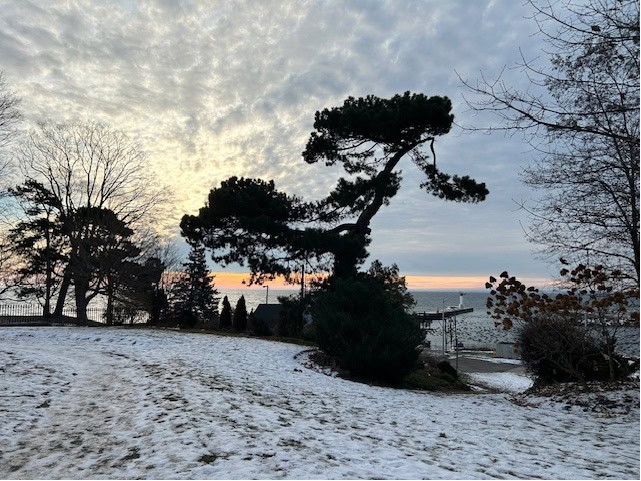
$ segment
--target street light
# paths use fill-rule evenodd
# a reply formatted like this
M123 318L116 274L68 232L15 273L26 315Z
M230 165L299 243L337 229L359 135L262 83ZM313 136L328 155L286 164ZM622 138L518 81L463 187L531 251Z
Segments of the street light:
M265 285L264 285L261 287L266 288L266 299L265 303L268 304L269 292L269 286Z

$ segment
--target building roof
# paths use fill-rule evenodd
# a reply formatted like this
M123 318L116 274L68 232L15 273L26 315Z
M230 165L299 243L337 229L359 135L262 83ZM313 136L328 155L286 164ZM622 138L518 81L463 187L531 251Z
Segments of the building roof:
M274 331L278 321L283 306L280 304L259 304L255 310L254 313L255 318L263 322L270 330Z

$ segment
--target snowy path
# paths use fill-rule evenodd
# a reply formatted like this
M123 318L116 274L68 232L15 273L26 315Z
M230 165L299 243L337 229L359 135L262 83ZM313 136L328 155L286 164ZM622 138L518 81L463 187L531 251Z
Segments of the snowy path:
M507 395L439 395L372 387L329 377L302 367L294 357L302 347L259 340L182 333L75 328L0 328L0 478L524 478L639 478L639 410L607 418L549 403L529 408L511 403Z

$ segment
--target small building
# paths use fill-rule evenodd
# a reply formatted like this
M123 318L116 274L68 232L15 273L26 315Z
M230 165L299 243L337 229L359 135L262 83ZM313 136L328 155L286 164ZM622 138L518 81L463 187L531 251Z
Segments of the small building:
M263 324L265 328L269 330L272 334L275 333L277 324L283 308L282 304L259 304L253 313L255 320Z

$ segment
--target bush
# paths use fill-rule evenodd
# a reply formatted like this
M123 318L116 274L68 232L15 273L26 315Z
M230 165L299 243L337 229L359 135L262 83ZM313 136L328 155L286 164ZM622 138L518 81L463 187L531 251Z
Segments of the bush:
M560 317L542 317L531 320L520 328L520 346L522 358L527 369L535 375L538 384L547 384L555 382L586 381L605 381L610 379L610 369L608 358L603 348L586 327L579 324L574 320ZM621 378L630 374L627 360L618 355L614 355L615 378Z
M247 328L248 315L247 312L245 298L241 295L237 303L236 308L233 315L233 329L238 332L244 332Z
M387 383L398 384L404 376L413 370L419 353L417 347L421 341L421 333L417 323L405 310L408 298L405 292L404 282L399 285L398 271L395 267L390 271L385 271L385 275L359 274L356 278L335 279L323 290L316 294L312 311L319 347L329 355L337 358L342 368L348 370L351 376ZM395 278L390 282L390 272Z
M222 303L222 309L219 320L219 325L220 329L227 329L231 328L232 324L232 312L230 303L227 296L224 296Z
M194 313L190 310L178 311L177 317L178 325L180 329L192 329L196 327L198 323L198 319Z
M275 332L277 336L283 337L298 338L302 337L303 327L303 323L302 318L303 314L303 310L300 297L296 296L287 297L283 296L278 298L279 302L282 306L277 323L276 322Z
M252 335L259 336L269 336L272 334L268 326L261 320L256 317L253 311L248 315L247 329L247 333Z
M546 383L570 381L615 381L631 374L634 362L616 353L617 330L622 325L638 326L639 319L638 304L639 288L629 286L627 278L619 271L599 266L590 267L579 263L574 269L562 268L559 274L566 282L569 288L554 295L542 293L532 286L528 287L504 271L497 279L491 276L485 287L491 290L487 303L488 313L505 329L511 329L514 325L521 326L520 336L522 356L529 370L536 375L538 383ZM563 259L559 260L564 265L569 264Z

